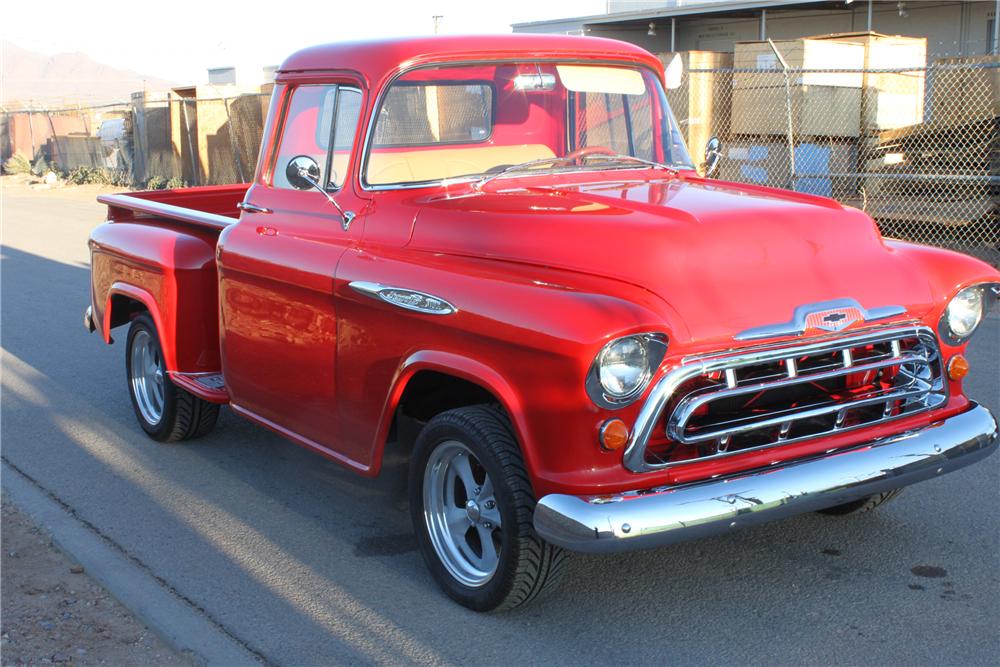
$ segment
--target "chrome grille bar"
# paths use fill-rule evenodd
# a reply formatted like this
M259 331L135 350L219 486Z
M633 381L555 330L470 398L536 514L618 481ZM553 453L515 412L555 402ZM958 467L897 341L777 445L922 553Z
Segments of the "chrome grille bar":
M624 466L635 472L655 470L691 461L648 460L647 448L654 431L666 416L666 434L671 441L702 446L708 442L711 453L692 460L699 461L814 438L872 425L939 406L947 399L947 385L942 379L940 354L936 337L929 327L914 325L870 330L841 337L827 337L793 345L771 345L688 358L657 380L641 410L624 456ZM728 423L713 423L702 432L688 433L685 425L698 408L721 399L751 395L755 392L829 380L855 374L882 372L895 366L904 385L872 390L841 400L831 398L831 402L770 410ZM777 427L777 436L769 444L734 449L733 436ZM795 437L795 422L818 417L831 419L829 430ZM724 383L682 395L677 394L692 379L711 376L724 378ZM853 410L883 404L880 417L857 424L848 424ZM868 349L860 359L855 350L881 344L883 351ZM823 362L823 355L835 355L837 363ZM801 360L821 358L805 367ZM667 405L674 405L671 415L664 415ZM781 364L780 375L770 370Z
M927 361L922 357L909 354L902 357L854 366L846 366L842 369L802 375L784 380L756 383L702 394L684 399L674 411L668 424L669 435L675 440L686 444L708 440L720 436L720 434L699 435L694 437L685 435L684 427L690 418L698 409L711 402L739 396L751 395L766 390L822 381L844 376L845 372L858 373L874 371L908 362L918 363ZM833 413L845 407L859 407L883 401L886 397L878 397L863 401L859 400L834 404L832 410L803 412L796 415L796 419L803 419ZM777 418L753 423L739 432L762 428L780 423L785 420ZM926 392L926 388L921 387L910 396ZM907 397L901 395L892 399Z
M752 421L736 420L719 424L720 428L703 434L691 435L682 435L683 431L679 428L675 431L672 427L670 435L676 440L685 444L692 444L717 439L725 435L730 437L761 429L788 424L798 421L819 417L868 406L925 395L927 390L922 387L901 391L894 391L879 395L846 403L841 403L795 411L794 417L790 419L791 413L786 411L773 418ZM790 439L788 442L817 437L810 435L803 438Z

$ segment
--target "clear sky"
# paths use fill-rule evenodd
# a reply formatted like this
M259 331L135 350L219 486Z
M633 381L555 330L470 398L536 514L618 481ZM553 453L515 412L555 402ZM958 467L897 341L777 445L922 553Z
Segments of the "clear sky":
M49 0L41 2L5 0L2 15L2 37L23 48L50 55L62 52L82 52L102 63L186 84L205 82L207 67L231 66L256 72L264 65L277 65L290 53L305 46L332 41L433 33L433 15L441 15L440 30L442 34L510 33L510 23L604 13L606 0L303 0L227 2L208 0L168 0L164 2L89 3L76 0Z

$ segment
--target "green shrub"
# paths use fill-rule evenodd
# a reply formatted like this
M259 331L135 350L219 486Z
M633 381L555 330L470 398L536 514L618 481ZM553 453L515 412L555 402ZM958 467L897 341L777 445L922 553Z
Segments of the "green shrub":
M89 182L104 185L109 185L117 187L133 187L133 181L130 173L125 170L117 170L105 168L98 168L93 170L92 177Z
M94 182L96 169L91 168L84 166L78 166L65 175L65 180L72 184L79 185Z
M151 190L158 190L163 189L167 187L168 181L165 177L161 176L152 176L147 180L146 185L146 189Z
M134 184L129 171L109 169L102 167L94 167L78 166L62 176L67 182L78 185L89 184L109 185L119 187L130 187Z
M188 187L188 183L181 178L176 176L174 176L167 181L166 186L167 189L173 189L184 188Z
M11 174L27 174L31 172L31 163L28 157L27 157L21 153L15 153L4 163L3 168L4 173Z

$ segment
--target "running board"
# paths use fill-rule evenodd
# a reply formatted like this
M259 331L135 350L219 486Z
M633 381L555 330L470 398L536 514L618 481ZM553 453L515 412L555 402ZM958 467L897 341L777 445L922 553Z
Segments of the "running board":
M230 397L225 385L224 376L220 373L188 373L170 372L169 376L172 382L179 387L209 402L226 404L230 402Z

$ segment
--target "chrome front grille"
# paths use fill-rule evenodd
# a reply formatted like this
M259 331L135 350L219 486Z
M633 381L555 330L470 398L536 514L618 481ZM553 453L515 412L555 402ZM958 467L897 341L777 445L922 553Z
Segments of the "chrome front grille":
M936 336L926 327L909 326L817 340L792 346L765 346L737 352L692 358L663 377L655 386L638 419L632 441L624 454L626 467L638 472L806 440L889 421L942 405L948 398Z

